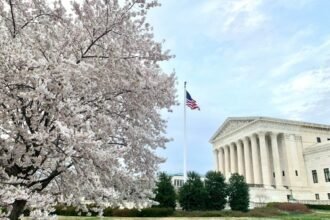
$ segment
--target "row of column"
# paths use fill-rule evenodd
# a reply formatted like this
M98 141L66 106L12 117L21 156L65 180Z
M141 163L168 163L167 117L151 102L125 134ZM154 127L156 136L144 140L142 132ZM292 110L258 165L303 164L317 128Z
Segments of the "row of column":
M247 183L254 184L262 184L266 187L272 185L271 165L275 175L275 184L278 189L283 186L282 180L279 151L279 146L277 138L278 134L274 133L259 132L259 133L251 135L232 143L220 147L215 150L216 162L218 171L222 172L227 178L233 173L238 173L245 176ZM267 145L266 138L266 134L270 136L271 148ZM270 150L271 150L272 159L270 156Z

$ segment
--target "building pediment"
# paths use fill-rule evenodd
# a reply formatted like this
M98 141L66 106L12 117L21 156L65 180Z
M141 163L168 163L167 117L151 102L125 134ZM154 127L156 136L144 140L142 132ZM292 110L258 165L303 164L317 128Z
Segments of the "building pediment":
M217 131L212 137L210 141L210 142L214 141L217 137L222 136L223 136L236 130L258 119L254 117L245 117L239 118L239 117L237 118L227 118L227 119L221 126Z
M257 121L261 121L265 123L273 123L280 124L284 126L290 125L291 126L296 126L302 128L306 128L310 129L311 128L321 130L325 130L330 131L330 125L312 123L299 121L281 119L268 117L230 117L225 120L225 121L210 139L210 143L213 143L217 138L225 136L227 134L234 132L234 131L246 126L249 124L255 123Z

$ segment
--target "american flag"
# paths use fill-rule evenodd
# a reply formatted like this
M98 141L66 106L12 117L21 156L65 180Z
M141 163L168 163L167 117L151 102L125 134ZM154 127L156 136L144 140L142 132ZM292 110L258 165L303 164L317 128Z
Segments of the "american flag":
M192 98L188 91L186 91L186 105L192 109L192 110L196 109L200 110L200 109L196 101L193 99Z

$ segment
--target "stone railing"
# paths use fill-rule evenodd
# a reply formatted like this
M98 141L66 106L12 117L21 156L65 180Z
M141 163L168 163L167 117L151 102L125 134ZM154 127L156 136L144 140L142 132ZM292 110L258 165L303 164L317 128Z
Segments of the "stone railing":
M261 202L254 202L250 201L249 206L250 209L264 207L268 206L267 205L267 203Z
M318 205L330 205L330 200L289 200L290 203L298 203L303 204Z
M250 187L263 188L265 186L262 184L248 184L249 188Z

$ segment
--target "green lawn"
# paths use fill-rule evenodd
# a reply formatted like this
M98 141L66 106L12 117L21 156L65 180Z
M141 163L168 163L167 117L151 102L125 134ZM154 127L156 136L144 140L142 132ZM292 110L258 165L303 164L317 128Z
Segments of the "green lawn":
M307 214L300 214L285 216L281 217L281 219L285 219L300 220L329 220L330 218L330 211L327 211L313 210L313 213Z
M272 219L299 220L325 220L330 219L330 211L324 211L314 210L313 213L305 214L291 214L274 217L269 218L243 217L168 217L160 218L158 219L166 220L183 220L200 219L206 220L227 219L244 219L249 220ZM152 217L145 218L133 217L101 217L103 218L97 217L59 217L58 220L137 220L156 219L158 218Z
M161 218L153 217L59 217L58 220L149 220L155 219L170 220L182 220L201 219L206 220L225 219L260 219L260 218L240 217L241 218L233 217L159 217ZM261 218L264 219L266 218Z

